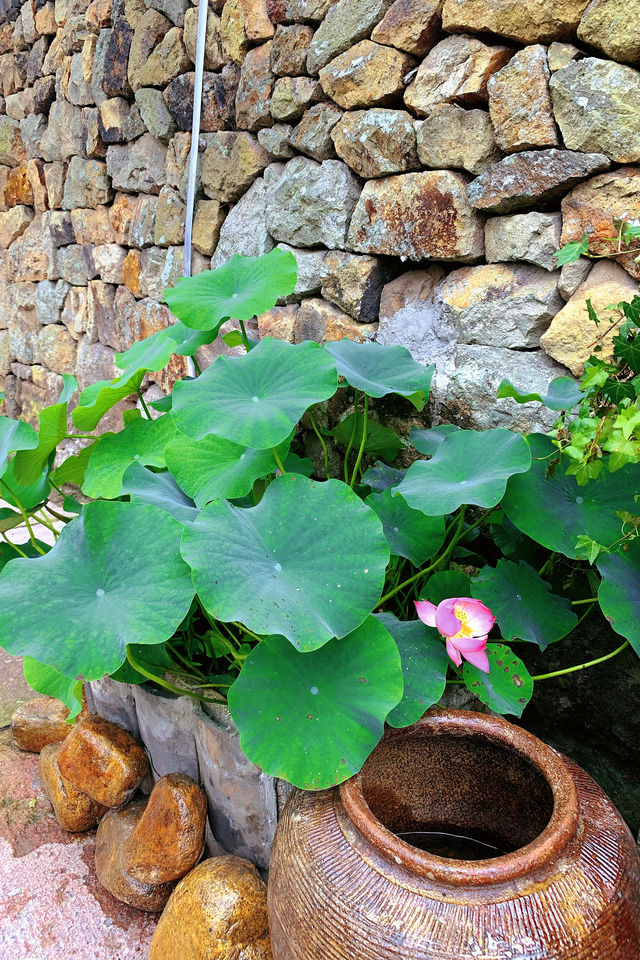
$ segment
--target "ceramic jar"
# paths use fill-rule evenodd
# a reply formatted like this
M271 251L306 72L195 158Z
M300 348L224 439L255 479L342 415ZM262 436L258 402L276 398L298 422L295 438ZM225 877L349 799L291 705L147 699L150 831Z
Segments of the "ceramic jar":
M360 774L338 788L315 793L297 791L290 800L277 831L270 867L269 910L274 960L636 960L640 957L640 859L635 841L611 801L584 771L524 730L500 718L460 711L432 711L411 728L388 730ZM402 833L414 842L418 833L426 837L431 853L399 838ZM460 842L452 837L471 837L471 849L460 854ZM472 854L484 859L452 859Z

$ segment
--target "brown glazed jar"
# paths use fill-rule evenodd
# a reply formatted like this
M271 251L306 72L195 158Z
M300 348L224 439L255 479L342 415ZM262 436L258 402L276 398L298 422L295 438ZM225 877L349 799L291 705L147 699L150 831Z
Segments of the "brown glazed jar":
M360 774L338 788L315 793L295 791L278 826L271 862L268 899L273 960L640 960L640 858L633 838L611 801L585 772L526 731L499 718L463 711L432 711L410 728L388 730ZM430 832L429 843L447 841L443 834L472 837L474 850L484 851L483 842L500 850L480 853L483 859L453 859L460 849L438 848L442 856L407 843L397 835Z

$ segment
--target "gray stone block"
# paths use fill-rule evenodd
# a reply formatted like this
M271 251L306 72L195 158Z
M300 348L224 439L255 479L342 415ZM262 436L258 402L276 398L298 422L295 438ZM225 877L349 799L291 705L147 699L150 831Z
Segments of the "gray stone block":
M135 687L134 695L141 738L147 750L154 780L169 773L178 772L190 775L194 780L199 781L199 764L194 735L194 706L190 698L165 695L144 685Z

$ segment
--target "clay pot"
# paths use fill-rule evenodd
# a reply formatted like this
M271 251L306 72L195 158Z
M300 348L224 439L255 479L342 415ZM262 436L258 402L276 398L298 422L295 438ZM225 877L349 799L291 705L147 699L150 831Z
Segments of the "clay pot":
M610 800L586 773L524 730L498 718L463 711L435 711L408 729L388 730L360 774L338 788L317 793L295 792L278 826L271 862L268 896L273 960L508 960L520 957L534 960L637 960L640 956L640 858L633 838ZM473 837L476 850L485 842L503 850L480 854L484 859L452 859L456 849L428 852L398 838L421 830Z

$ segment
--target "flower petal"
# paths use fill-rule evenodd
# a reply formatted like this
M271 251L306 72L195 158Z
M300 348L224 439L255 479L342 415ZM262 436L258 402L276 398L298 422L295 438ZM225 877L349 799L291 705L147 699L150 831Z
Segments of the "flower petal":
M466 624L474 635L488 634L495 622L495 618L488 607L487 607L479 601L472 598L460 597L462 598L456 598L455 607L456 612L463 612L466 617Z
M465 659L482 671L488 674L490 671L488 657L484 649L482 650L464 652Z
M434 604L428 601L421 600L419 601L414 601L415 607L419 617L422 622L431 627L435 627L436 623L435 622L436 608Z
M484 650L488 639L487 635L482 637L459 637L451 638L453 645L465 655L469 652Z
M460 653L448 638L446 641L446 647L447 653L450 658L456 666L460 666L462 662L462 657Z
M457 602L455 598L442 601L437 607L435 617L435 625L441 634L446 637L452 637L459 631L462 625L461 622L455 614L454 607Z

